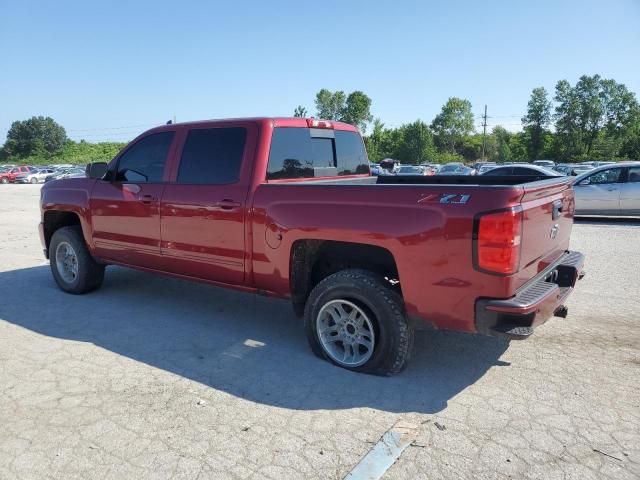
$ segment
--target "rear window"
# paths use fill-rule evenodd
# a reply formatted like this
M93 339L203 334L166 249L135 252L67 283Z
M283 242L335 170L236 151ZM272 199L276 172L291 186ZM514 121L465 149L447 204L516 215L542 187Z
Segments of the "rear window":
M246 129L239 127L226 128L196 129L189 131L182 154L178 174L178 183L195 184L204 184L217 185L234 183L238 181L246 139Z
M267 179L280 179L303 178L358 174L369 174L369 169L368 161L361 137L355 132L335 130L320 130L305 128L284 128L274 128L267 172Z

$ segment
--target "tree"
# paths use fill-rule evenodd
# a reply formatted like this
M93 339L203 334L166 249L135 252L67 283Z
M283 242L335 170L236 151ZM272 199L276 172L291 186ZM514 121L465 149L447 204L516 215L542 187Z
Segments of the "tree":
M367 124L371 122L372 118L370 111L372 101L370 97L369 97L361 91L354 91L348 95L345 106L342 112L340 120L347 123L357 126L362 132L366 131Z
M298 105L294 111L294 117L297 117L304 118L308 116L308 112L307 112L306 108L301 105Z
M638 103L633 93L628 91L625 86L610 79L602 79L599 75L589 76L583 75L573 88L566 80L560 80L556 86L556 107L554 115L556 122L556 135L554 147L556 154L563 159L571 159L588 158L599 151L611 153L620 149L625 137L625 133L633 124L638 108Z
M317 117L323 119L342 121L359 127L363 132L366 131L367 124L371 122L372 118L370 111L372 100L365 94L361 91L355 91L346 96L343 91L332 92L326 89L321 89L316 95L315 103L317 112Z
M8 132L6 142L3 149L6 156L12 156L23 158L33 155L38 154L50 156L61 151L67 140L66 132L64 128L49 117L37 116L24 121L15 121Z
M345 109L346 99L345 93L341 91L332 92L326 89L321 89L316 95L315 103L317 112L316 116L321 119L334 120L340 120Z
M506 162L512 160L512 156L510 144L513 135L507 131L503 126L497 126L493 128L492 136L495 137L496 147L495 153L492 159L498 162Z
M525 131L527 131L529 142L527 146L530 159L538 159L544 150L547 128L550 122L552 104L548 98L546 89L543 87L539 87L533 89L530 99L527 106L527 114L522 117L522 123Z
M445 149L451 153L456 153L456 149L463 139L472 133L474 129L473 115L471 109L471 103L467 100L454 97L450 97L440 112L432 122L432 128L435 133L439 144Z
M433 139L433 135L428 125L420 120L414 122L400 127L401 135L401 142L398 146L397 151L397 157L402 163L417 164L428 162L433 160L436 155L435 147Z

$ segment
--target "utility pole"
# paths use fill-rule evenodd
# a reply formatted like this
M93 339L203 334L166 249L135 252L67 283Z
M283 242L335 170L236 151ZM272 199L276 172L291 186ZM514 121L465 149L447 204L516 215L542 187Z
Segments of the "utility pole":
M487 107L486 103L484 107L483 124L483 132L482 153L482 160L486 159L485 158L486 144L486 137L487 117Z

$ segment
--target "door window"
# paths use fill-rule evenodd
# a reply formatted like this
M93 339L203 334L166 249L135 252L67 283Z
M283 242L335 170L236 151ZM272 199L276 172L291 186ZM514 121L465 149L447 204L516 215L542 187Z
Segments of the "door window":
M115 181L142 183L157 183L162 181L166 162L168 154L175 132L169 131L149 135L136 143L131 147L119 158L115 177Z
M622 171L619 167L614 169L608 169L600 171L589 176L586 178L589 180L589 184L602 184L619 183Z
M246 129L241 127L197 129L190 130L182 152L177 181L183 184L200 184L219 185L236 183L239 179L240 171L246 140Z
M640 167L633 167L629 169L628 182L631 183L640 183Z

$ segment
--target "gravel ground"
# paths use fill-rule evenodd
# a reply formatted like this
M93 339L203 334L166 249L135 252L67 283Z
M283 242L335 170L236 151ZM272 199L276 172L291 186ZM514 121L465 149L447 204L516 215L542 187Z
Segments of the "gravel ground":
M443 332L419 333L414 358L407 372L389 379L349 373L314 358L306 344L303 332L288 303L256 297L110 266L102 289L86 296L71 296L58 291L42 256L37 233L39 186L0 185L0 479L44 479L203 478L342 479L394 423L401 419L418 426L417 439L387 472L384 479L588 479L592 478L635 479L640 477L640 331L639 221L581 220L574 228L572 247L586 254L588 273L569 302L569 318L549 320L529 341L508 344L495 339Z

